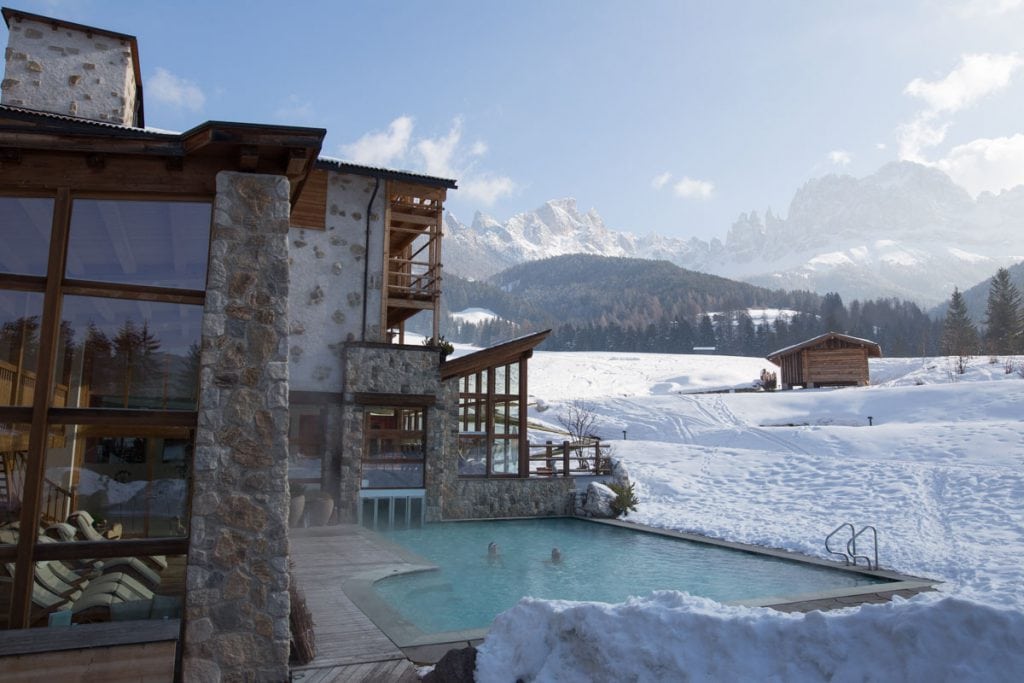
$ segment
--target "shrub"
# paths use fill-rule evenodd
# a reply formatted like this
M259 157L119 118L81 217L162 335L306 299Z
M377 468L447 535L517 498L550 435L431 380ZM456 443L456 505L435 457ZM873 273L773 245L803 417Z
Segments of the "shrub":
M616 494L616 498L611 503L612 510L616 516L628 516L629 511L636 511L639 501L635 492L635 484L631 482L627 484L613 483L608 484L609 488Z

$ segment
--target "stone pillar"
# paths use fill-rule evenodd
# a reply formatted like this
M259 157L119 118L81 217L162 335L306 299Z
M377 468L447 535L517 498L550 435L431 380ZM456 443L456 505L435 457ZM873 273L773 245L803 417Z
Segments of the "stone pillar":
M184 661L184 681L286 681L289 650L287 431L288 427L287 303L289 283L287 241L289 222L289 183L285 177L222 172L217 177L202 344L201 391L195 453L190 551L188 556Z

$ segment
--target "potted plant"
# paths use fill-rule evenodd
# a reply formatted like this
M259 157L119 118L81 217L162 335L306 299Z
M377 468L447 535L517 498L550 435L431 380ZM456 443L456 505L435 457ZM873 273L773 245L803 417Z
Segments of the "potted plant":
M289 525L292 527L298 527L305 508L305 486L296 482L290 482L289 488L290 492Z
M452 343L447 340L444 335L437 338L431 337L424 339L424 345L437 347L440 350L441 362L444 362L448 356L454 351L454 347Z
M310 493L306 497L306 513L309 526L323 526L327 524L334 510L334 500L326 491L319 490Z

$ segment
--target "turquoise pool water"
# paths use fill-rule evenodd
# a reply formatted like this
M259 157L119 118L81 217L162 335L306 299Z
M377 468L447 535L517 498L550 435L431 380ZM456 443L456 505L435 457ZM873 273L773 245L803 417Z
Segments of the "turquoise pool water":
M880 584L886 581L864 575L574 519L533 519L527 520L434 523L417 529L380 532L383 536L437 565L439 570L390 577L374 584L375 592L395 611L426 634L487 627L497 614L513 606L522 597L613 602L661 589L673 589L726 602L775 596L791 596L827 590ZM496 542L500 550L497 560L488 556L488 543ZM563 559L558 563L551 562L551 550L557 546Z

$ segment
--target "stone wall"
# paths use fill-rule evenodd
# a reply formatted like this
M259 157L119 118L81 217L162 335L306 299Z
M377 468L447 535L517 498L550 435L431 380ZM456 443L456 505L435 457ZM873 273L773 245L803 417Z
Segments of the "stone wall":
M348 343L343 347L344 402L341 408L340 480L338 505L340 521L355 521L361 485L361 459L363 446L365 406L354 402L355 393L371 393L433 396L435 404L427 408L426 417L427 446L425 479L428 483L438 475L436 468L443 466L448 419L444 391L439 372L440 358L437 350L422 346L363 343ZM388 405L385 400L380 405Z
M10 25L4 78L0 87L0 102L7 105L129 126L134 125L137 85L135 81L131 42L125 38L83 31L64 26L14 17Z
M284 177L221 172L217 178L201 356L201 392L195 454L190 546L187 573L184 679L191 681L287 681L289 649L287 435L288 424L287 301L289 282L287 255L289 184Z
M386 204L385 182L381 181L370 212L370 246L366 246L366 218L376 180L368 177L332 172L328 176L326 228L322 231L294 227L289 234L289 257L292 279L289 300L290 322L290 368L292 389L334 392L341 391L341 352L345 342L383 342L381 327L381 287L383 272L384 211ZM363 294L366 294L367 330L365 337L362 328ZM370 260L366 287L363 281L367 255Z
M573 513L573 482L571 478L499 479L460 479L456 477L444 486L442 516L447 520L500 518L507 517L565 516Z

